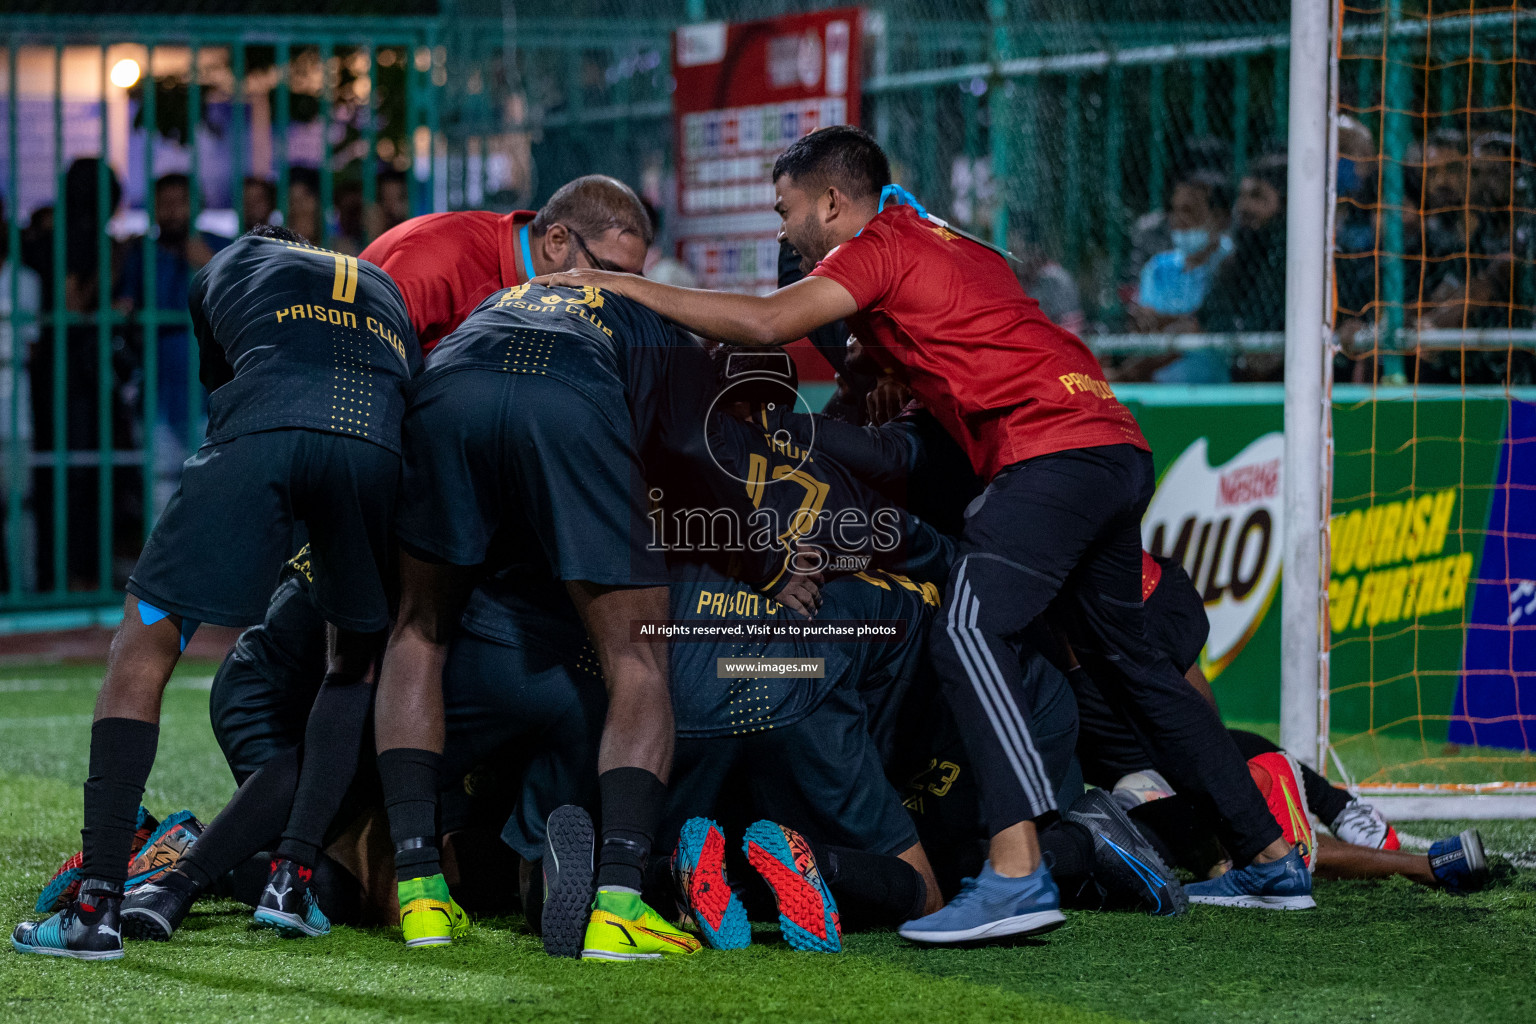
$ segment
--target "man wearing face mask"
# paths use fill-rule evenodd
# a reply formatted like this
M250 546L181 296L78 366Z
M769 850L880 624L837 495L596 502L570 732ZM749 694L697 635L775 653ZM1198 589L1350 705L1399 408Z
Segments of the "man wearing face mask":
M1233 246L1226 233L1232 196L1225 180L1211 171L1198 171L1183 177L1174 184L1167 203L1172 247L1153 256L1142 269L1136 301L1130 312L1139 330L1159 330L1175 318L1196 312L1208 292L1217 268Z
M1175 182L1167 205L1172 247L1151 257L1141 271L1137 296L1128 311L1137 330L1145 332L1177 329L1179 320L1196 312L1209 292L1219 266L1232 253L1233 245L1226 233L1232 196L1225 180L1211 171L1195 171ZM1121 380L1153 379L1162 382L1193 383L1219 383L1229 380L1228 361L1223 352L1207 349L1179 355L1161 355L1133 361L1121 369Z

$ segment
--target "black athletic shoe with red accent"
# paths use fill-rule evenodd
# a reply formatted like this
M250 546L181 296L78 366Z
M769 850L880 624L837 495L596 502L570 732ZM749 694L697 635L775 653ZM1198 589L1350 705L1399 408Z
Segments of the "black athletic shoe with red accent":
M277 858L272 861L268 883L264 888L253 916L254 922L261 926L274 928L284 938L325 936L330 931L330 922L318 905L311 889L312 870L285 858Z
M120 915L122 884L87 878L81 881L77 896L61 910L42 922L23 922L13 930L12 943L17 952L87 960L119 959L123 956Z
M746 830L743 847L749 862L773 890L779 908L781 932L792 948L808 951L837 952L841 950L840 918L834 898L819 870L808 842L795 830L761 819Z
M123 929L128 938L144 941L168 941L185 918L197 896L196 887L182 875L168 873L156 881L144 883L136 887L124 897L122 908Z

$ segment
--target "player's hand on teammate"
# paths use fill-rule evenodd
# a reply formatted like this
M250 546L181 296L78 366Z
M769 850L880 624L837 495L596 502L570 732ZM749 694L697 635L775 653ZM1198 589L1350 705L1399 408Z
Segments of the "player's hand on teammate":
M912 398L911 392L903 382L892 376L881 376L866 397L867 409L870 421L874 425L879 426L897 417Z
M537 276L530 283L537 286L577 288L586 287L601 288L614 294L630 296L626 286L628 282L641 279L636 275L612 271L587 268L574 268Z
M789 562L790 576L781 589L773 596L775 600L807 618L814 618L822 603L821 586L826 581L821 568L822 562L810 549L803 545L798 545Z

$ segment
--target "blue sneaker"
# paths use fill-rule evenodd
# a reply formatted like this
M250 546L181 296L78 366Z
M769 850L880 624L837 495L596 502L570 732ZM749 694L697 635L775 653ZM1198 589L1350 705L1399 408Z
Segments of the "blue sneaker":
M1217 878L1185 886L1185 892L1191 902L1245 908L1296 910L1314 909L1316 904L1312 896L1312 878L1299 849L1293 848L1284 858L1268 864L1252 863L1243 868L1229 871Z
M901 936L913 942L936 944L960 943L1011 936L1028 936L1049 932L1064 923L1058 889L1044 863L1028 876L1009 878L996 874L988 861L978 877L964 879L960 893L945 907L933 914L907 922L898 930Z
M284 938L325 936L330 930L330 922L318 905L310 886L312 870L285 858L279 858L271 861L271 873L253 915L254 922L260 926L273 928Z
M77 896L61 910L42 922L23 922L15 928L12 938L13 946L17 952L87 960L119 959L123 956L120 916L122 884L84 878Z
M738 949L751 944L751 926L739 896L730 886L725 873L726 840L718 824L709 818L693 817L682 826L671 863L679 898L686 916L696 925L706 944L715 949Z
M1455 836L1440 839L1431 845L1428 855L1433 874L1442 887L1453 892L1463 893L1479 890L1488 882L1489 872L1480 834L1476 829L1468 829Z

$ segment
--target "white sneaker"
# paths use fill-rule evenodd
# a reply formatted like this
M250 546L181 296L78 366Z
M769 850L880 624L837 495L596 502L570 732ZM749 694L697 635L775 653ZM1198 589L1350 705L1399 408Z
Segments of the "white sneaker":
M1395 831L1375 806L1356 798L1351 800L1333 821L1330 827L1335 836L1345 842L1373 849L1396 849L1400 847Z

